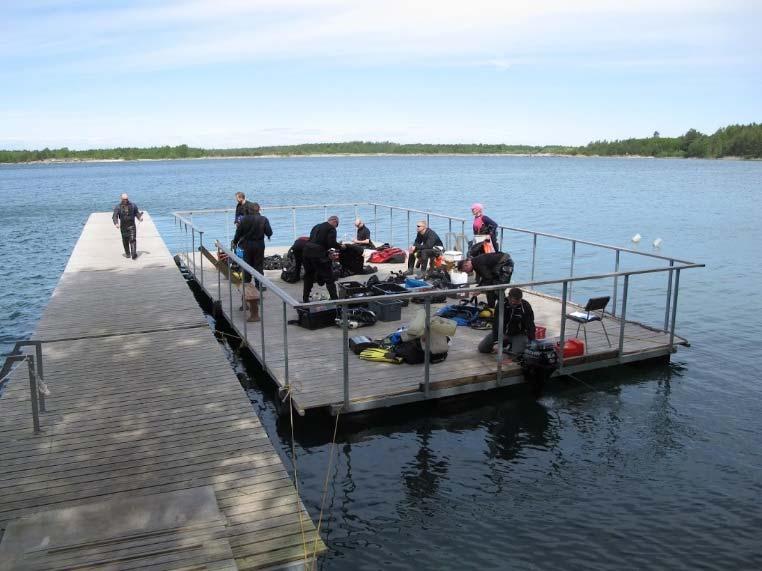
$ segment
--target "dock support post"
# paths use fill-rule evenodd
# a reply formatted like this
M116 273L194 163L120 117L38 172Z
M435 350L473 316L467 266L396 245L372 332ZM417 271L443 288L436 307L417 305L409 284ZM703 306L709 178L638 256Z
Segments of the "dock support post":
M617 301L618 283L618 276L614 276L614 283L612 299L613 300L611 313L614 317L616 314ZM620 262L620 251L618 248L616 251L615 263L615 267L614 272L617 273L619 272Z
M571 244L572 244L571 252L570 273L570 278L574 278L574 267L576 251L576 240L572 240ZM571 281L569 284L568 293L569 297L569 301L571 301L573 283Z
M629 275L624 275L624 282L622 300L622 308L620 318L619 344L618 347L618 357L621 362L623 356L624 342L624 337L626 314L629 283Z
M350 396L349 389L349 368L348 345L348 313L347 306L341 306L342 340L342 359L343 377L344 399L344 409L345 411L349 409Z
M498 293L497 318L498 322L497 333L497 363L496 384L500 386L502 379L503 350L504 334L504 325L505 295L504 290L502 288L495 293Z
M678 297L679 284L680 272L680 268L675 270L674 296L672 304L672 316L670 328L670 351L674 351L674 343L676 320L677 305Z
M561 313L559 345L559 367L563 369L564 361L564 347L565 339L566 319L567 299L568 281L564 281L561 299L562 303L561 308Z
M664 330L666 333L669 329L670 317L670 306L672 294L672 290L673 272L669 270L668 275L668 282L666 300L665 314L664 323ZM670 267L674 267L674 260L670 260Z
M425 340L426 338L425 346L424 377L424 396L427 400L429 397L430 375L430 353L431 349L430 344L430 331L431 303L431 297L427 295L425 305Z
M41 433L39 418L38 389L37 385L34 358L30 354L26 358L28 365L29 381L34 431L35 435Z
M289 384L289 363L288 350L287 315L287 306L285 301L282 302L283 342L285 376L285 380L287 385Z
M535 281L535 266L536 258L537 238L537 234L533 232L533 244L532 248L531 269L531 276L530 281Z

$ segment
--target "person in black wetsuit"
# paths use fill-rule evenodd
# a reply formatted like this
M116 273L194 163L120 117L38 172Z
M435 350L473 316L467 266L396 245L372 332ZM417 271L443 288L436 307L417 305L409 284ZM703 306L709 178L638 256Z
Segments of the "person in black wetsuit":
M247 263L260 273L263 273L264 269L265 238L270 239L273 233L268 219L260 214L260 207L258 203L251 203L250 214L245 214L241 219L233 239L234 246L239 245L244 251L244 258ZM244 283L251 283L252 277L248 272L244 272Z
M514 262L509 254L500 252L482 254L458 263L458 270L467 273L475 272L477 277L478 286L484 286L510 283L514 267ZM497 301L497 291L490 291L486 293L487 299L488 307L494 308Z
M417 260L419 261L421 272L426 272L430 260L433 260L440 252L444 250L443 243L439 237L433 230L429 228L426 221L422 220L417 223L417 232L415 240L410 250L408 258L408 273L412 273Z
M511 354L517 356L522 354L529 341L535 339L536 329L533 310L529 302L523 299L523 294L520 288L510 288L504 307L505 311L505 317L503 325L503 349L508 348ZM493 321L493 330L484 337L478 346L478 352L483 353L491 353L498 338L499 311L495 313Z
M365 249L375 249L375 247L371 240L371 233L369 228L364 223L362 219L355 219L355 226L357 230L356 237L352 242L357 245Z
M332 265L332 261L329 256L329 250L344 248L342 244L338 243L336 229L339 224L338 216L330 216L327 221L316 225L312 228L309 239L303 248L303 262L305 271L303 289L303 302L308 303L310 294L315 281L320 285L325 284L331 299L338 299Z
M134 203L130 202L127 194L123 193L120 198L120 202L114 209L112 217L113 222L116 228L120 230L121 234L125 257L131 257L133 260L137 259L136 238L136 227L135 220L142 221L142 214Z
M237 204L235 211L235 217L234 222L237 227L239 225L243 216L253 214L253 207L255 203L249 202L243 192L237 192L235 195Z

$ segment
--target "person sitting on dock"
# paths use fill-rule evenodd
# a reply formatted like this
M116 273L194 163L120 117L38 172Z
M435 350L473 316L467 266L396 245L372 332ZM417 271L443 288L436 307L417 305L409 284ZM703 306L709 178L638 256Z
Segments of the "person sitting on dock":
M354 244L360 246L365 249L375 249L375 247L371 240L371 233L369 229L360 218L355 220L355 226L357 230L356 237L352 242Z
M483 254L458 262L458 270L469 274L473 272L477 275L477 284L480 286L485 286L510 283L514 267L514 262L509 254L500 252ZM497 301L497 291L490 291L486 293L488 307L494 308Z
M123 193L120 198L120 202L114 209L112 219L116 228L120 230L121 234L125 257L137 260L136 235L137 230L136 228L135 219L142 222L142 214L134 203L130 202L127 194Z
M269 240L273 233L268 219L260 214L260 207L258 203L251 203L250 213L245 215L241 219L233 239L234 246L239 245L244 251L244 258L246 262L262 275L264 271L265 237ZM249 283L253 280L250 272L244 272L244 283Z
M312 228L308 242L304 245L303 254L303 263L305 271L303 289L303 302L308 303L312 288L315 282L321 285L325 284L331 299L338 299L332 261L329 255L329 250L345 247L337 241L336 229L339 224L339 218L335 215L329 217L326 221L316 225Z
M426 221L422 220L417 222L417 234L413 245L410 247L408 259L408 273L412 275L416 263L420 264L420 270L424 274L432 261L444 250L443 243L439 237L433 230L429 228Z
M529 340L535 340L535 327L533 310L528 301L524 300L522 290L518 288L510 288L505 305L505 319L503 325L503 350L510 348L507 352L513 355L521 355L526 347ZM498 337L499 310L494 317L492 331L486 335L478 345L478 352L487 354L491 353Z
M253 214L253 205L256 204L246 200L246 195L242 192L237 192L235 195L236 201L237 203L235 211L235 217L234 222L237 227L240 223L242 218L246 215Z
M483 213L485 207L480 203L474 203L471 207L471 211L474 217L472 228L474 236L489 236L493 252L499 251L497 239L497 234L498 224L492 219ZM488 253L484 248L483 243L479 248L479 252Z

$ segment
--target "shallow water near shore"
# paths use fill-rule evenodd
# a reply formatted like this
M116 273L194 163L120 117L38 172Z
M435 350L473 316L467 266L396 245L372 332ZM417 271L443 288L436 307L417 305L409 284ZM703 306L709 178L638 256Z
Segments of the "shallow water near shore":
M484 202L487 213L501 223L654 252L652 240L663 239L659 253L708 265L682 273L676 331L693 344L674 355L671 363L589 373L554 387L538 401L502 390L461 402L451 401L340 420L336 447L332 447L333 421L297 425L297 467L301 495L314 520L319 517L323 485L330 462L322 529L330 551L319 562L323 569L496 568L531 569L585 568L756 569L762 566L759 532L762 525L762 453L757 441L762 425L759 361L762 224L761 162L602 159L557 157L307 157L290 159L162 161L120 163L0 165L0 252L6 264L0 279L0 351L32 333L90 212L111 210L122 191L150 213L173 253L184 246L169 213L174 210L230 207L239 189L266 206L374 201L468 217L471 202ZM278 451L291 468L291 433L287 421L277 416L275 398L254 367L230 354ZM640 282L631 310L659 324L665 279ZM568 247L542 242L538 278L568 275ZM578 271L612 272L613 260L579 248ZM507 235L506 248L518 260L517 270L526 278L529 240ZM289 217L275 231L274 243L285 244L293 237ZM300 220L300 233L322 218L322 210ZM372 224L370 211L363 213L373 232L383 233L386 223ZM341 213L340 235L350 228L349 211ZM638 232L644 240L634 247L629 238ZM122 248L115 232L115 256Z

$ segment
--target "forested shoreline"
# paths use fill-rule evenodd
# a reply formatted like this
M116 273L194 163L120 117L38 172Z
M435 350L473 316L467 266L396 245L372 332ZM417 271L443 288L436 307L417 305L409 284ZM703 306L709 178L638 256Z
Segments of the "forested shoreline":
M210 149L196 148L185 145L140 148L128 147L82 150L71 150L67 148L34 150L0 150L0 163L18 163L48 161L133 160L281 156L376 154L409 155L490 154L612 156L627 156L709 158L735 157L749 159L762 159L762 124L753 123L748 125L733 125L722 128L710 135L691 129L679 137L661 137L657 131L651 137L609 141L595 141L580 147L551 145L541 146L490 144L401 144L390 142L367 142L361 141L244 148Z

